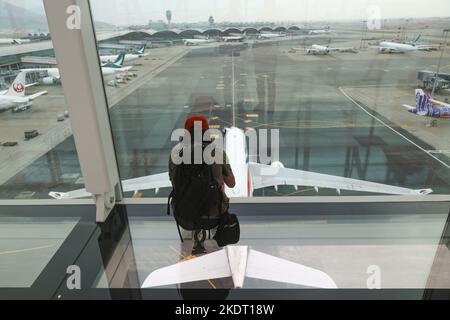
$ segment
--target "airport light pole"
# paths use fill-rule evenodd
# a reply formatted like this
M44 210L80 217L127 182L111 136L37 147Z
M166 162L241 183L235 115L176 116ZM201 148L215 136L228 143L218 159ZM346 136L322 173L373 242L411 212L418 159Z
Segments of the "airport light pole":
M443 56L444 53L446 48L448 39L448 35L450 31L450 29L445 29L444 32L445 35L444 39L443 48L442 48L438 64L436 73L434 78L433 87L431 95L431 97L434 97L435 92L437 83L437 79L438 75L439 74Z
M234 55L234 49L232 49L231 52L232 71L232 111L232 115L233 127L236 127L235 107L235 74Z
M363 50L364 46L364 39L366 36L367 29L366 31L367 24L367 20L363 20L362 23L362 32L361 37L360 50Z

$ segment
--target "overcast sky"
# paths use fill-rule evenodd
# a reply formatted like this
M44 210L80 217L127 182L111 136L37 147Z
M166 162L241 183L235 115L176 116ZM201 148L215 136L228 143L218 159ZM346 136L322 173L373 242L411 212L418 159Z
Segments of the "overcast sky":
M211 14L217 22L226 21L322 21L335 20L366 19L376 11L380 12L382 19L405 17L437 17L450 16L450 0L311 0L90 0L95 19L119 25L145 24L150 20L156 21L160 19L165 20L165 10L172 10L172 22L189 22L206 21ZM33 8L42 4L42 0L4 0L19 6Z

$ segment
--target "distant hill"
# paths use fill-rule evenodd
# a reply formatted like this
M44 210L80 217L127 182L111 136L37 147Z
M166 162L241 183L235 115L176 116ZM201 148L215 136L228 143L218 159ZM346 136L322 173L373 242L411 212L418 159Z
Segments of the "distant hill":
M47 21L46 20L45 15L43 15L43 7L35 10L27 10L9 3L0 0L0 28L2 32L6 31L15 32L37 31L46 32L48 29Z
M101 30L112 30L116 28L116 26L112 24L100 21L94 21L94 26L95 24L96 31Z
M20 32L25 33L32 32L34 33L39 32L48 33L48 25L43 4L29 9L25 9L7 2L0 0L0 33L11 32L9 33ZM115 28L114 25L104 22L96 21L95 26L97 30L110 30Z

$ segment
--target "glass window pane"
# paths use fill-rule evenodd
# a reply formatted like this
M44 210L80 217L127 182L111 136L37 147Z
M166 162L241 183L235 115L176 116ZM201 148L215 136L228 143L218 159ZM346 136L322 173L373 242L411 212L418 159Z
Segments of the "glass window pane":
M105 30L119 29L125 33L119 37L102 41L99 45L119 166L127 197L165 197L171 189L154 182L154 175L167 173L169 153L178 141L170 141L175 129L183 128L188 116L201 114L207 118L211 129L226 130L229 138L240 139L253 130L258 136L257 143L264 142L270 146L268 154L263 147L255 150L233 142L224 146L238 185L225 191L229 197L268 196L393 195L448 194L450 181L447 134L448 93L450 77L446 70L449 63L447 20L435 17L450 13L448 2L433 0L425 10L420 2L389 1L361 2L336 1L191 1L185 0L161 2L92 0L91 5L99 34ZM270 140L272 133L280 139ZM144 177L138 181L129 179Z
M65 100L53 47L42 0L30 0L28 1L0 1L0 150L0 199L51 199L49 192L55 190L63 191L83 188L84 184L72 134L69 115Z
M27 288L31 286L47 265L78 222L79 218L53 218L38 216L34 218L13 217L3 216L0 220L0 288Z

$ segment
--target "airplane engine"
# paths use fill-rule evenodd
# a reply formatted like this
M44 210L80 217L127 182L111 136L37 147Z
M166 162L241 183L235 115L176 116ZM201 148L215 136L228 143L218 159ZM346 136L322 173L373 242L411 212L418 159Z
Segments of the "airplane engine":
M58 80L56 78L49 76L47 77L42 78L42 80L41 80L44 85L54 85L58 83Z

